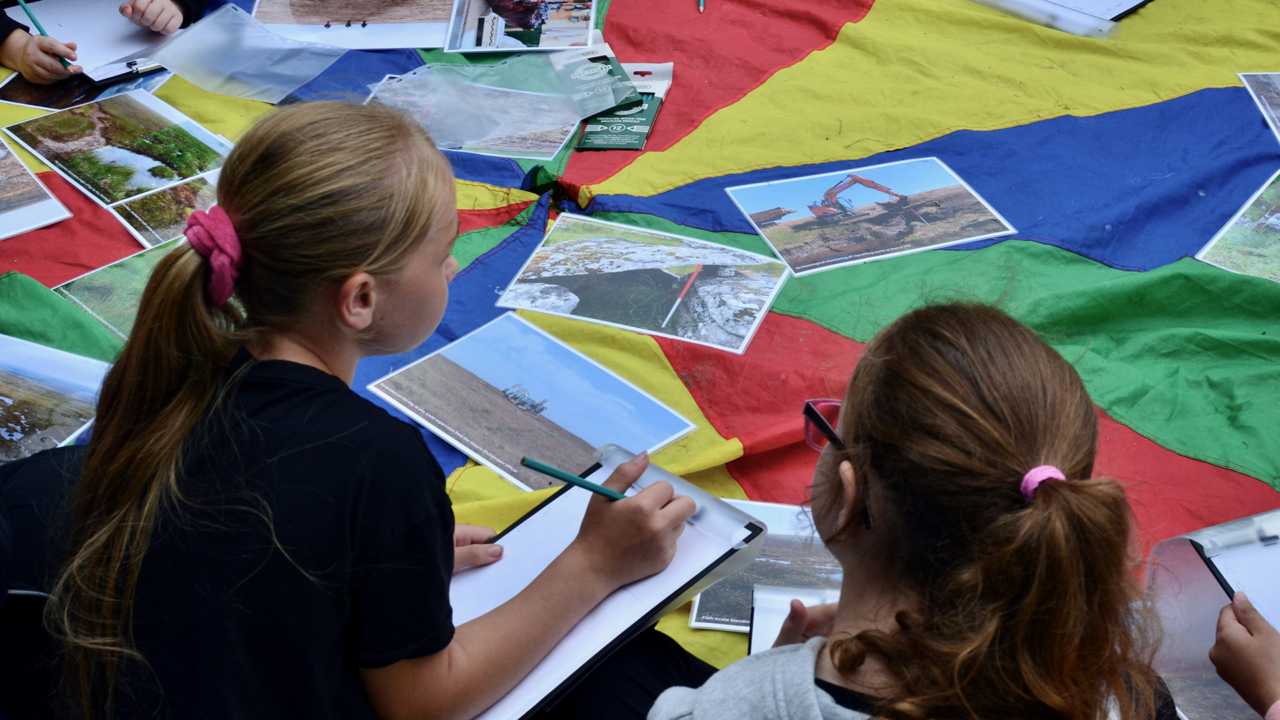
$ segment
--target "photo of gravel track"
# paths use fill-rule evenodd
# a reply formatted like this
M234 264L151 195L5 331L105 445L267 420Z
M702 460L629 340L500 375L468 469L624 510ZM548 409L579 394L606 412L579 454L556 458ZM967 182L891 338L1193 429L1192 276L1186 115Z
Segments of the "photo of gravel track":
M0 214L7 213L51 199L48 191L35 179L18 158L4 143L0 142Z
M163 104L144 93L136 93L117 96L32 119L9 127L9 131L48 163L55 166L103 203L110 204L129 199L220 167L225 158L222 152L191 133L208 134L189 121L178 124L145 103Z
M264 24L322 25L326 23L344 23L349 21L356 25L363 22L376 23L448 23L452 0L365 0L358 2L351 0L344 2L340 0L260 0L254 12L255 19Z
M552 487L563 484L523 467L519 461L526 456L578 475L593 465L595 448L612 443L636 452L653 452L694 429L694 425L646 393L521 317L509 312L447 346L367 386L464 453L525 490Z

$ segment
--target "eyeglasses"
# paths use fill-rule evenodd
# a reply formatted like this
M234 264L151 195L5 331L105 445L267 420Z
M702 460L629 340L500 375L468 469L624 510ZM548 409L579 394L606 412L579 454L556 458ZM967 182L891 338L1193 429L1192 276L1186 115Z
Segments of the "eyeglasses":
M808 445L817 451L821 452L829 441L837 450L844 451L846 447L834 428L834 424L838 421L841 401L830 399L814 399L806 401L803 411L805 422L805 439Z
M820 452L829 444L837 451L844 451L848 448L833 426L838 422L841 401L832 399L812 399L805 402L803 413L805 420L805 440L810 447ZM861 507L864 523L869 530L873 524L869 503L864 493L860 493Z

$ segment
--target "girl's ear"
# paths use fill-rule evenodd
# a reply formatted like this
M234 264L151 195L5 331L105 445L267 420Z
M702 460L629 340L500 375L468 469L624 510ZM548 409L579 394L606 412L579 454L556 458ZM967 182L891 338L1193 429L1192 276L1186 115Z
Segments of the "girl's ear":
M857 497L857 483L854 469L850 461L846 460L840 463L838 470L841 492L841 502L836 524L836 528L843 528L851 517Z
M378 286L375 278L367 272L356 272L346 279L339 288L335 300L338 319L343 326L358 332L368 329L374 320L375 307L378 299Z

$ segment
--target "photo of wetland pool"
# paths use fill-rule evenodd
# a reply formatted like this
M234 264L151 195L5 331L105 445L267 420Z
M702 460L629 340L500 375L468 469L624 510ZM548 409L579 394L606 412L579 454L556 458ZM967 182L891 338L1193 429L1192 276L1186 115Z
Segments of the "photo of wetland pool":
M523 489L540 489L564 484L520 465L521 458L529 457L578 475L593 465L595 448L612 442L635 452L656 450L694 429L692 423L615 374L514 314L506 313L480 329L368 386L370 390L393 404L464 453Z
M690 620L692 627L748 632L750 628L754 587L760 585L839 590L843 576L841 566L825 547L813 528L810 513L802 507L745 501L727 500L730 504L763 521L769 527L760 555L741 571L718 582L695 598Z
M55 291L122 339L127 339L131 332L143 292L153 269L160 260L183 241L177 239L128 257L56 287Z
M220 167L229 149L228 145L146 92L133 92L42 116L5 128L9 133L104 204L114 204L169 186Z
M113 208L125 223L140 235L147 246L155 246L182 236L188 216L196 210L206 211L216 204L216 173L205 176L118 204Z
M497 305L587 320L643 332L701 343L740 353L767 312L787 273L786 266L777 260L709 242L645 230L569 214L561 214L541 245L505 292Z
M1205 261L1232 271L1280 282L1280 172L1270 179L1261 192L1237 214L1210 244L1197 257Z
M14 460L57 446L93 418L98 389L108 364L0 334L0 464Z
M797 275L855 263L1013 233L1014 229L942 163L933 157L726 189L728 193L768 243Z

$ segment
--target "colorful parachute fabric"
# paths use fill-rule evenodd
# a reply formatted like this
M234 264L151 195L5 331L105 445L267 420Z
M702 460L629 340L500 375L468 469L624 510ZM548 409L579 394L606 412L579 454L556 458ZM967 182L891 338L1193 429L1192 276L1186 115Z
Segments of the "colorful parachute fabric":
M801 6L746 0L708 0L702 15L691 0L654 5L633 0L613 0L601 21L605 37L622 62L675 62L675 81L644 152L565 152L550 164L450 153L458 179L461 270L442 326L422 347L401 356L370 358L359 367L355 388L446 344L502 313L493 303L560 212L573 212L770 253L723 190L728 187L917 157L941 158L982 195L1019 231L1009 238L888 259L790 279L744 355L529 312L526 317L644 388L696 423L698 430L657 454L656 460L723 496L787 502L805 501L815 456L803 441L799 410L805 398L840 397L867 340L896 317L927 302L956 299L996 302L1040 333L1078 368L1099 407L1101 443L1096 472L1123 481L1132 499L1144 549L1167 537L1280 506L1280 337L1280 285L1203 264L1191 258L1280 166L1280 147L1235 73L1280 71L1280 7L1268 0L1155 0L1122 21L1118 40L1086 40L1032 25L965 0L820 0ZM75 214L73 220L0 243L0 266L52 286L139 249L110 216L47 171L39 175ZM108 359L119 345L30 278L0 275L0 331ZM446 471L459 520L504 526L537 501L424 432ZM442 60L438 52L351 53L291 100L350 97L386 74ZM268 106L216 96L174 79L157 94L213 131L235 139ZM745 644L720 632L683 630L677 615L661 626L719 665L742 654ZM5 125L36 112L7 105L0 110Z

